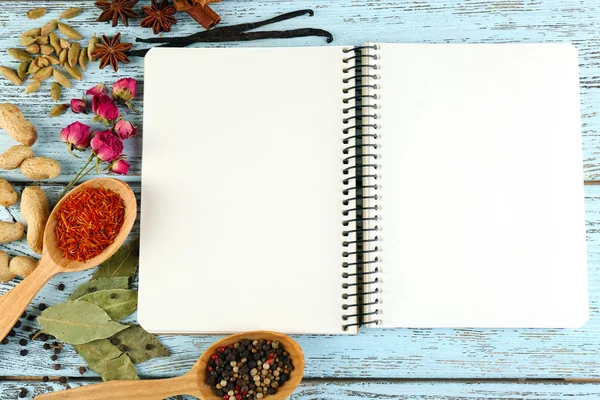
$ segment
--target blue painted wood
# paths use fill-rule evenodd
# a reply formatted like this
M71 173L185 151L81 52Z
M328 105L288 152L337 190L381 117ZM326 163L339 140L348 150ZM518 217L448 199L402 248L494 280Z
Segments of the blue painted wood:
M312 8L316 13L314 17L302 17L269 27L268 29L289 29L309 26L328 29L335 35L334 44L356 45L368 41L397 42L473 43L484 42L573 42L580 51L583 130L584 162L586 180L598 179L600 172L599 136L600 116L596 108L600 101L600 63L597 55L600 24L600 5L597 1L569 0L546 0L542 2L505 0L482 2L455 0L433 0L418 2L357 0L283 1L227 0L213 6L223 16L222 25L260 20L297 9ZM39 26L57 15L68 5L83 7L86 12L69 22L84 35L83 46L94 32L111 34L117 31L122 32L124 41L133 41L137 36L148 37L152 35L132 22L129 28L112 28L108 25L93 22L98 13L91 1L76 1L62 2L42 0L4 2L0 10L0 65L16 67L16 63L1 49L19 46L19 35L26 29ZM35 148L39 154L55 157L60 160L64 172L56 181L66 182L77 171L81 161L67 155L58 139L59 129L78 118L70 114L54 119L46 118L53 105L48 93L49 84L43 85L39 92L26 96L21 89L0 78L0 101L16 102L40 130L41 136ZM122 67L117 75L106 69L101 71L93 64L84 75L84 81L65 91L64 100L81 96L82 91L99 82L111 82L118 77L128 76L143 79L143 60L135 59L130 65ZM322 38L299 38L291 40L271 40L218 44L202 44L197 46L278 46L327 45ZM132 175L139 175L141 138L127 142L126 152L133 164ZM187 34L197 31L200 27L187 16L182 16L180 21L167 36ZM49 6L47 17L32 21L24 17L26 11L35 6ZM1 171L0 176L7 176L12 180L24 180L19 173ZM0 135L0 150L13 142L4 135Z
M600 378L600 246L600 186L586 186L588 250L589 254L591 319L583 328L576 330L544 329L384 329L362 329L358 336L325 336L303 335L295 337L303 348L307 359L305 378L430 378ZM44 350L40 341L27 345L28 357L20 357L18 340L29 335L20 328L7 345L0 345L0 376L78 376L78 369L84 362L70 346L66 346L58 359L63 368L58 371L52 370L51 352ZM162 336L161 341L173 352L170 357L151 360L138 366L139 374L145 378L174 376L182 374L191 368L198 356L220 337L214 336ZM49 305L64 301L73 290L91 275L92 271L61 275L55 278L40 292L27 312L36 315L40 313L36 308L42 302ZM190 318L202 318L202 308L190 304ZM27 251L25 243L15 245L8 250L16 254ZM60 188L46 189L51 198L55 198ZM5 292L13 284L0 284L0 294ZM62 282L67 286L64 292L57 291L56 286ZM17 219L22 218L15 207L9 210ZM36 323L23 322L23 326L37 327Z
M341 382L319 381L303 381L298 389L290 396L289 400L344 400L348 399L427 400L509 400L521 399L542 400L565 400L569 399L588 400L597 400L600 396L600 383L530 383L438 382ZM26 399L32 399L34 395L56 391L66 390L95 382L87 380L76 380L61 384L57 382L0 382L0 400L16 400L19 392L23 387L29 391ZM184 396L186 400L194 397Z
M289 29L310 26L331 30L336 39L334 44L356 45L366 41L409 42L573 42L580 51L583 137L585 180L600 180L599 142L600 66L598 33L600 29L600 3L587 0L546 0L542 2L505 0L482 2L456 0L402 1L352 0L293 1L227 0L213 6L223 17L223 25L254 21L301 8L314 8L316 17L304 17L277 25L272 29ZM592 316L589 323L580 330L413 330L409 329L377 330L364 329L355 337L329 336L297 336L307 355L306 378L431 378L600 378L600 250L600 186L587 186L586 199ZM598 385L505 384L501 383L468 384L454 383L363 383L315 382L306 384L292 399L388 398L484 399L495 398L600 398ZM67 6L84 7L84 14L69 22L88 40L93 32L110 34L121 30L125 40L151 35L137 26L114 28L93 22L98 13L90 1L23 0L0 3L0 65L17 66L3 50L9 47L19 47L19 33L56 17ZM83 162L68 155L57 136L63 126L80 118L70 114L54 119L46 117L53 105L46 85L37 93L26 96L21 89L0 78L0 102L16 102L38 128L41 137L34 149L38 154L57 158L64 169L58 182L67 182ZM54 371L49 353L42 349L41 343L28 344L28 357L19 356L18 340L27 334L18 329L16 337L0 349L0 376L80 376L76 369L84 363L68 345L58 357L63 369ZM137 368L143 377L161 377L179 375L191 367L195 360L217 337L213 336L167 336L160 338L174 354L170 357L148 361ZM93 65L84 74L85 80L64 93L63 101L80 96L82 91L99 82L111 82L124 75L143 79L143 61L136 59L116 74ZM72 289L87 279L90 272L58 276L42 291L27 312L36 313L35 306L41 302L51 305L64 300ZM322 39L302 38L288 41L269 40L257 42L218 44L232 46L276 46L325 45ZM129 141L126 150L133 165L129 181L138 182L142 137ZM0 381L0 399L13 399L22 382ZM198 25L184 16L170 35L188 34L198 30ZM35 21L26 20L24 13L34 6L48 6L48 17ZM27 245L22 241L1 248L13 254L28 254ZM21 218L17 208L0 208L0 219ZM13 181L24 181L18 172L0 171L0 176ZM15 143L4 134L0 134L0 151ZM41 391L50 387L40 382L26 383ZM59 281L68 285L65 293L55 290ZM50 196L56 196L61 187L47 188ZM0 293L4 293L12 284L0 284ZM191 312L201 315L201 311L190 307ZM84 378L95 376L88 372Z

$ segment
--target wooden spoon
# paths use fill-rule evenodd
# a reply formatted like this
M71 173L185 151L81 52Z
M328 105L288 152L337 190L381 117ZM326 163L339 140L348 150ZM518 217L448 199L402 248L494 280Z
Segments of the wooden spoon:
M69 192L54 208L50 215L44 231L43 250L41 259L34 271L15 287L3 296L0 301L0 340L6 337L31 301L48 280L59 273L82 271L98 265L105 261L119 249L129 234L137 215L137 206L135 196L130 187L125 182L110 178L99 178L85 182ZM55 229L57 222L57 214L61 204L71 195L89 187L109 189L119 194L123 200L125 211L124 221L120 231L112 244L107 247L101 254L84 262L72 261L64 257L62 251L58 248L55 233Z
M274 341L279 341L290 355L294 368L290 375L290 379L280 386L276 394L265 396L264 400L285 400L297 388L302 379L305 364L304 357L301 347L289 336L275 332L263 331L252 331L229 336L216 342L204 352L189 372L182 376L174 378L157 380L143 380L111 381L37 396L36 399L42 400L63 399L75 399L98 400L102 399L119 400L159 400L178 395L191 395L203 400L222 400L223 398L216 395L211 387L205 382L208 362L219 347L231 345L244 339L254 340L262 339Z

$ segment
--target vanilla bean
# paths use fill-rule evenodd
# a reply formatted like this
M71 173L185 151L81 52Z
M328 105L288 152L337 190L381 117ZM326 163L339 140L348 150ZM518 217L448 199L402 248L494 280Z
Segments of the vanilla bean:
M184 40L180 40L168 42L154 47L184 47L193 43L206 42L222 42L245 41L249 41L267 39L282 39L313 36L321 37L325 37L328 43L333 42L333 35L329 32L321 29L309 28L303 28L294 30L276 31L240 32L228 33L224 32L218 35L188 37ZM131 57L143 57L151 49L129 51L127 55Z

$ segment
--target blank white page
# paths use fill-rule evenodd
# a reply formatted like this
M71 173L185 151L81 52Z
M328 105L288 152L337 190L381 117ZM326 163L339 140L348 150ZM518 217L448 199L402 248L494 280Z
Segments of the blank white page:
M318 48L222 49L155 49L145 59L144 140L142 175L141 237L139 303L139 320L151 332L191 333L230 332L264 329L292 333L349 333L342 330L342 261L342 177L342 84L343 53L340 47Z
M588 319L588 298L577 51L569 44L442 45L379 44L379 125L380 179L379 183L380 291L380 317L385 327L578 327Z

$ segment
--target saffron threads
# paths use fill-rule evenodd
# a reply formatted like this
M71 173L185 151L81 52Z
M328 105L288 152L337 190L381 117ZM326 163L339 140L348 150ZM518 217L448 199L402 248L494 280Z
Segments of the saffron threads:
M57 223L55 230L57 245L63 252L65 258L82 262L90 259L102 253L114 240L118 234L124 221L125 211L123 202L120 196L112 190L101 188L86 188L76 193L68 196L59 208L57 215Z

